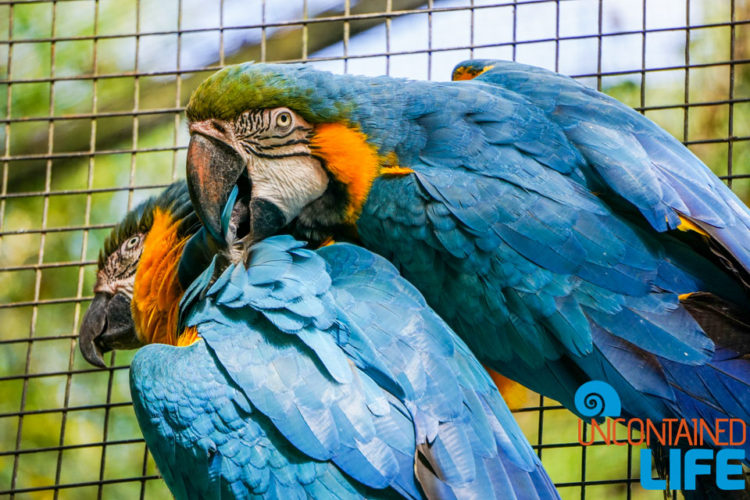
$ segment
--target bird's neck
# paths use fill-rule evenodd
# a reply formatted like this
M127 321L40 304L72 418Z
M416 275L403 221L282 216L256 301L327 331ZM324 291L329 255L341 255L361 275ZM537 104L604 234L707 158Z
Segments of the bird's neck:
M344 185L347 194L342 223L354 224L359 216L366 200L374 180L378 176L381 165L381 161L376 148L367 141L367 136L357 128L353 128L340 123L326 123L317 126L311 141L311 147L317 156L323 159L326 168L338 182Z
M347 239L356 238L356 225L375 181L378 177L396 178L411 174L413 170L399 165L397 154L392 152L382 155L359 127L346 125L341 123L325 123L316 126L310 144L315 155L322 160L331 177L328 188L323 195L306 206L299 215L292 232L314 244L318 244L331 238L339 238L343 236Z
M182 237L178 234L179 220L173 220L168 213L157 208L154 213L153 224L146 238L136 276L131 309L138 337L144 343L161 343L175 345L181 344L177 331L179 303L184 291L179 283L178 274L178 267L183 248L190 237Z

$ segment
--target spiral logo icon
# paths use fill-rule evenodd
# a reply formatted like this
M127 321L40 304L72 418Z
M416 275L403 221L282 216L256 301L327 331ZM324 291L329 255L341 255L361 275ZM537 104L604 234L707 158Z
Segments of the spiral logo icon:
M621 402L619 396L613 387L604 381L593 380L585 383L578 388L575 394L574 401L577 411L585 417L593 418L598 417L618 417L621 413Z

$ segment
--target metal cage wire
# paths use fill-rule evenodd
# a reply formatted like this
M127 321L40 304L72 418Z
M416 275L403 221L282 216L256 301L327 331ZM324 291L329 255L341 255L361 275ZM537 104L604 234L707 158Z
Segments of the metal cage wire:
M750 21L750 1L724 0L709 14L697 0L640 0L629 3L631 12L614 21L618 0L539 0L494 2L475 0L252 1L216 0L212 2L131 0L0 0L0 29L8 34L0 43L0 117L3 146L0 205L0 389L0 495L4 498L159 498L169 497L134 422L127 385L128 353L111 354L108 370L90 369L76 349L76 331L91 295L98 249L110 227L134 204L182 175L187 139L183 110L192 89L211 72L238 60L304 62L341 72L365 72L445 80L453 64L473 56L513 59L565 72L618 97L669 129L744 197L750 171L743 168L750 131L742 112L750 100L744 73L750 60L747 26ZM606 446L600 440L586 448L577 444L577 419L554 401L527 395L515 413L564 498L662 498L662 492L644 491L638 483L637 449ZM487 22L497 18L494 32ZM654 10L654 3L671 6Z

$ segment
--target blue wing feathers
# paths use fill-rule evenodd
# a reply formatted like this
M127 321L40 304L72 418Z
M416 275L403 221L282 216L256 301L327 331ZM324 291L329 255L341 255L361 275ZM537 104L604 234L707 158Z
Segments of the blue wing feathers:
M689 374L739 390L750 388L749 365L713 342L683 306L677 296L696 291L707 291L745 308L750 305L742 283L718 261L706 257L713 250L730 254L746 270L750 269L750 210L686 148L646 118L603 94L549 71L504 61L471 61L459 64L487 70L472 81L441 84L381 80L361 96L350 96L358 108L354 115L366 133L416 172L412 176L376 178L357 227L364 245L391 260L404 275L424 293L427 301L489 366L572 407L572 394L580 384L595 377L613 381L635 416L696 418L726 401L724 416L748 414L748 401L727 399L727 393L691 394ZM675 230L683 220L690 220L709 235L711 247L696 234L694 243ZM383 107L394 108L377 123L365 118ZM390 130L402 130L399 139Z
M401 165L414 169L414 175L376 178L356 228L364 244L396 265L348 245L334 245L312 253L290 238L272 238L253 250L249 272L223 273L203 301L206 279L186 291L181 319L197 325L220 365L256 413L266 416L286 443L330 462L346 484L364 488L384 484L400 494L480 495L490 491L524 498L549 497L548 483L523 438L506 424L511 417L502 403L494 400L485 374L442 320L455 329L484 362L572 408L572 395L581 382L594 378L611 381L629 414L648 418L746 416L750 407L750 373L738 354L713 343L682 306L677 295L702 290L748 307L742 284L675 234L682 217L706 231L715 247L728 253L746 270L750 269L750 212L694 155L653 123L619 103L572 80L541 69L500 61L472 63L495 66L470 82L436 83L334 76L295 66L276 67L327 104L351 100L351 118L384 154L395 152ZM255 354L247 367L234 360L240 344L222 339L228 331L250 330L245 346ZM402 473L416 455L440 475L423 468ZM399 271L423 293L424 297L398 275ZM322 428L337 425L338 434ZM443 318L431 315L427 303ZM486 445L494 434L496 447ZM482 418L466 418L467 411Z
M391 263L358 247L338 243L311 253L289 237L270 238L251 249L249 270L230 265L203 297L186 302L185 322L197 327L202 340L187 348L150 346L139 351L132 372L133 394L141 424L156 431L144 432L158 462L175 466L189 462L195 470L163 473L171 489L180 493L201 486L205 491L262 494L287 498L310 496L375 497L398 495L416 498L435 490L462 496L513 498L515 485L544 499L558 496L486 373L445 322L429 310L421 294L402 278Z
M137 354L132 364L131 385L136 413L150 448L160 465L161 472L176 498L246 498L251 491L258 495L276 490L278 498L306 497L312 490L324 494L338 491L340 497L369 496L370 491L359 488L338 470L310 460L285 444L270 422L257 413L248 414L250 408L241 392L218 370L205 343L201 341L187 348L177 348L161 345L147 346ZM197 418L183 419L176 408L192 406L198 414ZM166 398L167 393L177 397Z
M524 95L564 130L566 135L584 154L590 166L603 177L614 191L635 205L654 228L660 231L676 227L680 222L675 212L679 212L721 229L731 228L731 233L745 245L732 248L733 253L747 270L750 258L741 248L750 248L750 212L723 183L708 170L691 152L658 126L610 97L587 88L571 79L540 69L505 61L492 61L494 68L478 77L477 82L489 82L500 88ZM717 237L721 242L728 231L718 231Z

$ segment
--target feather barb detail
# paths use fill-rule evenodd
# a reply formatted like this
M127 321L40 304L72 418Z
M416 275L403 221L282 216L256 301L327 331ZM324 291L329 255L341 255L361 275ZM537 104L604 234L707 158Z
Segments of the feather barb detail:
M379 173L383 176L402 176L410 174L415 172L411 168L398 166L393 166L391 167L383 167Z
M198 342L201 338L195 326L190 326L185 329L177 339L176 345L179 347L186 347Z

